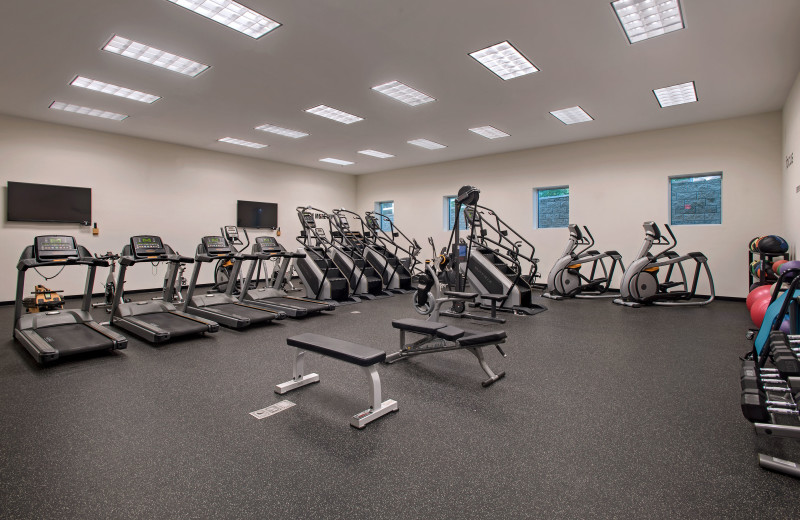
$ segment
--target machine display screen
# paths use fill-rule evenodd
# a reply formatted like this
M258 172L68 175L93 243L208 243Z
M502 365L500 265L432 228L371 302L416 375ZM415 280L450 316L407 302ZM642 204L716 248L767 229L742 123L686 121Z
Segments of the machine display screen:
M348 230L349 230L349 222L346 216L342 215L339 216L340 225L343 229Z
M74 257L78 256L77 246L74 238L70 236L52 236L40 236L35 238L34 244L35 256L41 261L51 260L57 258L61 258Z
M226 254L231 253L231 248L223 237L219 236L205 236L202 240L205 247L209 254L213 255Z
M366 222L369 228L373 230L377 230L379 227L378 223L376 218L370 215L366 216Z
M315 222L314 218L312 214L304 211L303 216L304 221L308 227L315 227Z
M259 237L256 239L258 243L264 246L273 247L278 245L276 240L272 237L268 236L263 236L265 237Z
M149 256L166 254L166 251L160 237L149 235L131 237L131 246L135 256Z

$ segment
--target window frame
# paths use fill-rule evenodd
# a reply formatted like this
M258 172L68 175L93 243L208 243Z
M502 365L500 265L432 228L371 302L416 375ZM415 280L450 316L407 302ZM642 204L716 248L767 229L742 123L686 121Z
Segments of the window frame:
M667 193L668 213L668 219L671 226L721 226L723 221L722 192L723 188L722 185L724 176L722 170L710 172L689 174L672 175L668 177L667 181L668 187ZM705 177L719 177L720 181L719 197L720 201L719 222L683 223L677 223L673 220L672 195L673 180L679 179L702 178Z
M533 229L563 229L568 227L570 221L571 205L571 199L570 186L568 185L546 186L533 188ZM554 190L556 189L567 189L568 204L567 215L567 222L564 226L540 227L539 210L539 194L543 191Z
M374 212L384 215L386 214L383 211L382 205L392 203L392 212L390 218L392 225L394 224L395 220L395 204L394 200L384 200L382 201L376 201L374 204ZM380 221L380 227L382 231L391 233L393 231L392 227L387 223L385 219L381 218Z
M443 226L445 231L452 231L454 227L451 227L450 214L450 200L452 200L455 205L455 200L457 197L457 195L447 195L443 197ZM463 215L464 205L461 208L461 214L462 218L459 219L459 231L466 231L467 229L466 221L464 220Z

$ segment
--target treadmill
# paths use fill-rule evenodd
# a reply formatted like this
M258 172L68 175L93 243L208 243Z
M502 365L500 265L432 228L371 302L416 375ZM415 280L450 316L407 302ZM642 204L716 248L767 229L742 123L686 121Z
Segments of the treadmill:
M230 328L241 329L253 325L271 322L276 319L282 319L286 317L285 313L278 310L273 310L251 304L247 302L241 303L232 295L236 284L229 281L238 279L244 257L258 258L253 255L244 255L234 250L223 236L204 236L197 248L195 258L195 262L184 305L182 310L190 314L215 321L222 325ZM225 294L210 292L204 295L194 295L198 278L202 264L220 260L232 262L231 271Z
M162 242L160 237L152 235L131 236L129 244L124 247L119 260L120 267L111 312L111 324L127 331L151 343L161 343L176 337L219 331L219 323L180 311L171 302L150 300L135 302L121 303L121 297L127 268L138 263L148 262L193 263L194 259L176 254L172 248ZM175 277L168 279L164 294L172 294L175 281Z
M255 274L255 288L240 293L239 300L243 302L283 312L288 316L294 318L299 318L335 309L336 304L313 299L288 296L286 292L280 289L289 267L292 258L305 258L306 254L302 252L289 252L271 236L256 237L252 250L253 256L243 287L250 287ZM274 277L265 272L265 286L259 288L258 283L260 276L260 265L267 271L267 261L282 258L280 266L276 272Z
M74 237L58 235L36 236L33 245L25 248L17 265L18 272L13 335L35 359L41 365L66 356L93 351L126 349L128 340L123 336L97 323L90 313L92 293L97 266L105 267L109 265L107 261L94 258L86 248L77 244ZM49 266L84 265L89 266L81 309L65 309L36 313L23 314L23 297L25 276L28 269Z

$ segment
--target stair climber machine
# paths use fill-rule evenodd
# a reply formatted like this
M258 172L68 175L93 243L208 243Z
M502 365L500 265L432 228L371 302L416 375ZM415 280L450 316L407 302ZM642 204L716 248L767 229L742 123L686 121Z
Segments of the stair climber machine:
M620 287L620 297L613 300L614 303L631 307L638 307L649 304L667 306L700 306L710 304L715 298L714 285L707 258L703 253L693 252L682 256L674 251L677 241L669 225L663 224L672 240L663 236L655 222L649 221L643 224L645 239L636 259L626 269ZM701 268L705 271L710 294L707 298L696 295ZM694 262L695 269L693 274L691 286L689 285L684 263ZM650 251L654 245L664 246L663 250L654 255ZM662 268L666 268L666 274L659 280L659 275ZM699 301L695 298L706 298Z
M541 276L538 269L539 261L535 254L537 249L531 242L514 230L491 209L484 206L477 206L478 216L475 226L477 227L476 232L471 235L476 239L477 243L485 248L500 250L505 250L512 258L520 263L521 278L532 288L539 289L545 289L545 284L535 282ZM464 210L470 217L476 208L468 207ZM472 218L468 218L467 223L471 222Z
M231 261L231 275L229 279L237 280L244 259L257 260L257 255L247 255L234 250L223 236L205 236L201 241L196 250L195 261L187 294L182 310L187 313L214 321L229 328L241 329L252 325L268 323L276 319L282 319L286 317L285 313L240 301L238 297L233 296L234 284L230 283L226 284L226 293L220 294L212 291L204 295L194 295L201 267L205 263L225 261Z
M281 288L293 259L306 258L306 253L300 252L289 252L271 236L256 237L252 250L252 255L255 259L250 264L245 281L245 287L254 287L242 292L239 297L239 301L250 305L254 305L284 313L290 318L300 318L310 315L316 315L324 311L334 310L336 306L330 303L313 299L290 296ZM279 260L280 264L275 272L270 275L267 264L270 260ZM260 271L263 265L265 275L263 288L259 286ZM255 275L256 281L252 282Z
M359 298L366 299L386 298L396 294L385 290L383 280L376 270L366 259L365 242L364 235L359 231L351 229L347 213L353 214L360 221L360 216L352 212L342 209L334 209L328 217L331 235L331 241L334 261L350 282L350 286Z
M127 338L97 323L90 314L92 293L97 266L108 267L108 261L94 258L86 248L77 244L73 236L50 235L35 237L34 244L24 249L17 265L18 273L14 317L14 336L39 364L43 364L71 355L93 351L126 349ZM27 270L53 266L62 268L76 265L88 266L85 289L80 309L63 309L23 314L23 301L25 277Z
M465 312L467 300L474 302L479 294L465 292L467 281L467 275L461 265L466 265L470 258L470 253L465 241L460 238L459 222L463 214L461 210L462 206L476 204L481 190L471 186L463 186L459 191L455 201L455 222L447 245L437 254L433 239L429 237L428 241L433 249L435 260L425 263L425 269L417 278L417 289L414 295L414 307L420 314L428 314L433 311L421 299L427 301L427 295L433 284L439 284L438 291L451 297L449 309L442 310L437 308L439 315L456 318L466 318L478 321L487 321L497 323L504 323L506 319L473 314ZM436 270L430 271L431 264L435 264ZM438 319L437 315L431 319ZM435 279L431 276L435 273Z
M416 268L419 263L417 259L421 249L416 240L410 239L399 230L389 218L382 214L374 212L366 212L364 219L357 219L361 222L365 243L365 256L368 261L383 279L386 290L398 293L412 292L412 279ZM402 236L407 243L406 247L402 247L397 243L397 239ZM381 223L388 223L391 232L383 231ZM397 255L402 254L408 255L402 258Z
M301 246L297 252L306 256L295 258L295 266L305 288L307 298L315 300L322 300L340 305L360 302L361 299L352 295L348 281L340 271L329 254L331 247L324 230L316 226L314 211L319 211L309 207L298 207L297 212L302 226L300 235L297 239ZM319 218L327 218L327 214L323 212L317 212Z
M127 268L136 264L145 262L156 263L160 262L189 264L194 262L193 258L180 256L169 246L163 243L160 237L152 235L131 236L129 245L124 246L119 260L120 266L112 308L111 324L127 331L151 343L161 343L177 337L219 331L219 323L178 310L167 298L161 301L153 300L123 303L121 299ZM173 294L174 290L175 276L168 281L164 296ZM178 270L172 270L177 274Z
M490 209L476 203L465 205L463 214L470 232L467 238L467 259L461 267L468 279L471 286L479 295L474 306L491 310L491 316L495 317L497 311L511 312L521 315L533 315L546 311L547 307L533 302L531 281L537 277L538 259L533 257L535 250L532 245L509 227ZM523 273L522 261L530 265L527 275ZM494 219L489 221L487 214Z
M566 247L560 258L556 261L548 276L546 292L541 296L555 300L560 300L566 298L604 298L617 296L614 294L608 294L617 265L621 267L624 275L625 268L620 254L616 251L607 251L603 253L591 249L595 243L594 239L587 226L583 226L584 233L577 224L569 224L569 239ZM584 247L578 251L579 246ZM583 274L580 268L584 268Z

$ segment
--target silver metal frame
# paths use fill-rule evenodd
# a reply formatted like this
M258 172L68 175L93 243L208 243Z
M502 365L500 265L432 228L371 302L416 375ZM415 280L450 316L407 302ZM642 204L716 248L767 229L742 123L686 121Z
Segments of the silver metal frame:
M350 422L351 426L360 429L364 428L367 424L391 412L399 411L397 401L390 399L383 401L380 379L376 365L366 367L362 367L366 373L370 384L370 407L363 411L358 413L351 417ZM297 347L293 367L293 378L286 382L277 384L274 390L277 394L282 395L288 392L307 385L319 382L320 378L317 373L304 374L305 368L304 363L305 351Z

